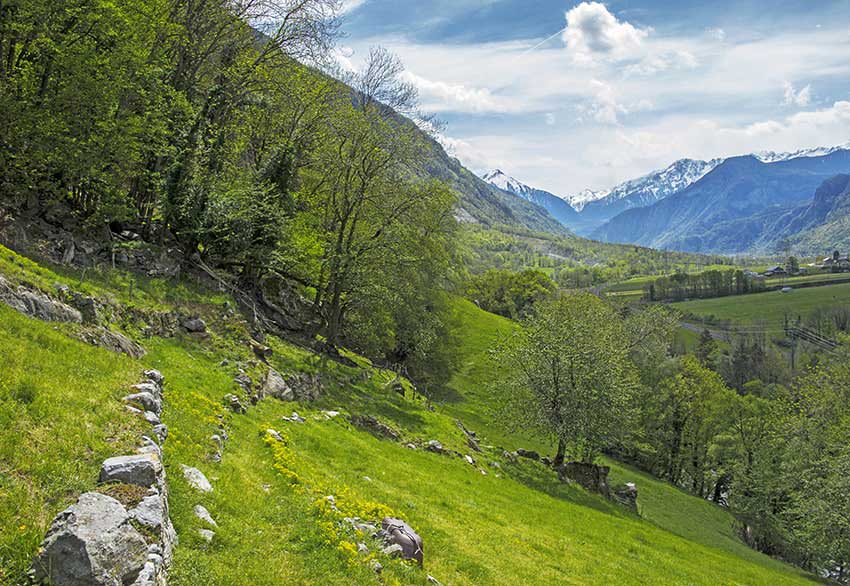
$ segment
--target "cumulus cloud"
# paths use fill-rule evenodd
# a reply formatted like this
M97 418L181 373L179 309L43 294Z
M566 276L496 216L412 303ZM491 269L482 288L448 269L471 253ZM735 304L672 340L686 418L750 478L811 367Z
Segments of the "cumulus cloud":
M786 81L784 85L784 104L789 106L794 105L802 107L808 106L811 101L811 85L807 85L798 91L791 82Z
M418 89L425 103L426 108L437 111L448 111L472 113L499 112L508 112L516 110L517 106L511 100L493 95L489 89L485 88L469 87L462 84L455 84L428 79L408 71L404 73L404 77Z
M639 54L644 40L651 30L638 28L627 22L618 20L607 8L604 4L597 2L583 2L566 13L567 25L563 32L562 37L573 58L578 62L591 63L598 60L617 61L632 58Z
M628 66L625 70L627 75L651 75L665 70L674 69L694 69L700 64L695 55L689 51L680 49L674 49L647 54L644 59L637 63Z

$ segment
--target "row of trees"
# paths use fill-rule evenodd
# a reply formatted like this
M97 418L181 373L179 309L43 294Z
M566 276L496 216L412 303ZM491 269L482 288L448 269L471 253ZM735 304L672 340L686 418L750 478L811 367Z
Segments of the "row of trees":
M650 301L679 301L689 298L710 298L759 292L765 290L765 284L763 279L750 275L741 270L731 270L711 270L693 274L679 273L659 278L649 282L644 286L644 298Z
M803 378L790 382L789 374L781 371L768 381L771 353L756 339L744 338L727 351L719 351L710 336L704 336L695 355L671 356L669 349L679 316L658 305L645 310L618 310L590 294L577 293L539 302L532 308L519 329L496 350L497 366L505 369L501 386L505 405L516 423L552 439L556 446L555 466L569 458L589 463L606 453L622 458L694 494L729 507L736 516L742 537L758 549L842 580L850 579L850 517L845 494L850 467L850 392L846 383L849 375L846 346L839 357L809 368Z
M327 60L338 30L340 0L68 0L1 0L0 11L0 184L5 202L21 210L89 230L103 230L106 225L130 226L153 242L177 242L187 258L199 256L209 265L233 275L239 288L258 303L271 303L285 283L297 282L309 300L323 336L332 346L343 341L403 363L424 363L424 357L436 350L442 329L443 286L452 276L455 248L454 194L442 184L422 179L421 145L428 139L407 116L418 119L416 91L403 80L401 62L382 49L373 49L360 72L339 72Z

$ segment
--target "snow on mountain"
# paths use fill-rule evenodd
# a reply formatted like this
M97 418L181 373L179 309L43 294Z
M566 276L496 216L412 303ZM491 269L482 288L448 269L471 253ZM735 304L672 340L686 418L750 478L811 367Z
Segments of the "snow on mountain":
M718 158L707 161L688 159L680 159L666 168L620 184L613 189L598 204L607 206L619 201L628 199L628 207L639 207L651 204L684 189L701 178L721 163L723 159Z
M534 189L529 186L506 174L499 169L495 169L481 176L483 180L507 192L523 197L527 197Z
M604 199L609 196L612 192L611 190L596 190L586 189L578 193L563 197L573 208L580 212L582 211L587 204Z
M843 144L831 147L818 147L800 150L793 152L779 153L772 151L763 151L753 154L754 157L765 163L771 163L805 157L819 157L828 155L843 150L850 150L850 141Z

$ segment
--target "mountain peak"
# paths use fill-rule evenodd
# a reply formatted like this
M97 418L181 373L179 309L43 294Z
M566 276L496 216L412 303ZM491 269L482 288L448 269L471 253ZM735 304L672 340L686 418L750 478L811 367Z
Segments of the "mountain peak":
M830 147L816 147L787 152L761 151L753 154L754 157L764 163L770 163L783 161L805 157L819 157L829 155L836 152L850 150L850 140L842 144Z

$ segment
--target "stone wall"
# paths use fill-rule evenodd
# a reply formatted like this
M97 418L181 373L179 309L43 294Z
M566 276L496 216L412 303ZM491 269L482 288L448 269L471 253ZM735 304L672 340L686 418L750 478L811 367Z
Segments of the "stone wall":
M147 370L144 381L132 387L134 392L124 398L129 414L144 418L151 426L151 432L142 436L141 444L135 453L109 458L103 462L98 480L101 484L100 491L83 493L74 504L56 516L33 563L32 571L34 580L61 586L165 586L173 550L177 537L169 516L168 495L161 445L167 437L167 429L160 421L163 399L163 375L155 370Z

